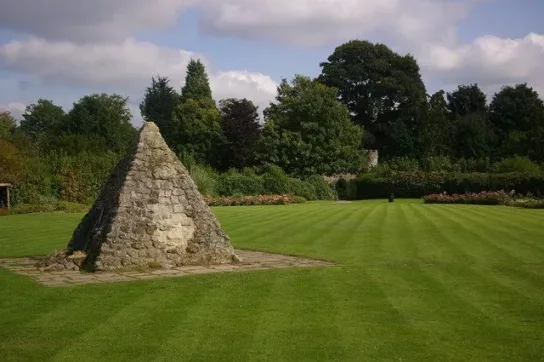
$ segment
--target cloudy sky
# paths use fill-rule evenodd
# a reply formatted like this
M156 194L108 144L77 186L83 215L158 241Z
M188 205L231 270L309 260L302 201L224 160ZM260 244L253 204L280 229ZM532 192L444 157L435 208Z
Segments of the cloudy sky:
M137 106L152 75L168 76L177 88L182 87L186 64L190 58L201 58L208 67L214 98L247 97L263 108L274 98L277 84L282 78L291 78L297 73L312 76L319 74L319 66L341 42L356 38L387 43L397 52L414 54L419 62L429 93L440 89L452 90L457 84L478 83L490 95L504 84L527 82L544 96L544 0L153 0L0 0L0 109L7 109L18 115L39 98L48 98L67 109L81 96L96 92L116 92L129 96L137 124L140 116Z

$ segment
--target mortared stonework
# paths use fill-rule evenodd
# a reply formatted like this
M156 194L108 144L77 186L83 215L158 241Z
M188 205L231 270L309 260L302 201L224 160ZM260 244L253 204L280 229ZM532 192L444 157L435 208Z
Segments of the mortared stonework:
M239 262L229 238L197 189L187 170L166 144L155 123L145 122L141 130L136 148L116 166L95 203L76 229L63 257L57 253L45 260L43 267L50 270L83 268L88 270L109 271L143 268L169 268L186 265L206 265Z

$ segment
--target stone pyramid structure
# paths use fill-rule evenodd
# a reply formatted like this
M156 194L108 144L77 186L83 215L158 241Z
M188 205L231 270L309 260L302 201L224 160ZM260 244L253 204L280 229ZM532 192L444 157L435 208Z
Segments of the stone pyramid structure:
M229 238L197 189L187 170L169 148L162 137L157 126L151 122L145 122L141 130L136 148L116 166L95 203L75 231L65 253L65 259L59 262L57 257L50 258L49 265L62 265L69 269L75 269L74 265L85 270L109 271L145 268L169 268L185 265L206 265L239 262Z

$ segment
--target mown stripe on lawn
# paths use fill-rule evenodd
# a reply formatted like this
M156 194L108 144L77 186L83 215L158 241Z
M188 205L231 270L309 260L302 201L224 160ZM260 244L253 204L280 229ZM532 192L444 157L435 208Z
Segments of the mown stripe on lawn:
M433 277L442 281L452 291L461 298L470 303L483 315L490 326L485 328L486 333L475 333L474 342L478 344L479 348L485 349L490 355L498 352L506 358L516 359L516 354L511 353L522 344L527 351L533 350L535 361L537 356L542 357L534 351L544 351L539 341L542 337L542 332L535 328L532 324L543 317L543 312L541 308L542 295L528 294L522 290L512 287L512 280L507 276L500 276L489 270L479 270L475 268L458 268L438 269L427 270L428 274L432 273ZM501 344L493 343L497 340L501 340Z
M259 327L250 325L260 310L261 304L268 300L271 287L274 283L275 277L274 273L270 273L266 283L259 283L260 279L256 278L260 272L249 272L245 274L229 274L209 276L198 276L190 277L195 282L199 278L210 278L207 287L201 286L203 293L197 305L193 303L189 306L183 306L182 302L179 306L185 308L182 318L177 318L177 325L169 331L155 357L155 361L171 360L170 356L176 356L177 360L192 361L220 360L222 355L230 355L234 361L237 355L246 353L246 347L250 342L253 329ZM189 288L186 293L192 293Z
M543 260L544 255L541 248L536 244L532 243L527 243L523 237L520 237L517 231L512 232L510 228L501 225L501 219L491 223L484 215L467 213L466 210L461 210L454 208L450 212L461 218L472 215L469 219L475 224L475 229L485 232L485 239L499 248L523 262L530 262L537 263ZM518 242L511 242L514 240Z
M458 242L456 234L453 229L445 227L450 224L442 218L438 218L433 208L424 208L414 207L414 214L419 215L419 219L423 220L423 233L417 236L424 239L429 238L426 244L427 248L423 249L423 255L428 259L443 263L445 262L454 263L460 262L465 263L472 263L478 258L468 251Z
M460 216L452 209L437 207L435 210L436 214L448 219L452 225L457 225L455 237L459 240L463 239L464 247L478 251L479 259L489 262L498 263L510 262L517 263L521 262L520 258L514 255L504 248L491 241L488 236L493 233L488 225L479 223L478 218L464 218Z
M40 361L52 356L59 350L70 344L72 340L81 334L86 332L88 328L94 326L98 323L108 324L110 317L124 308L133 300L141 298L140 294L134 290L128 290L124 295L119 295L117 290L112 289L110 293L104 292L97 294L80 292L81 288L52 288L38 287L41 299L28 298L36 303L27 306L18 312L25 315L24 320L19 321L18 333L12 333L5 342L9 348L19 359L23 355L28 355L29 360L35 359L31 356L40 355Z
M262 361L271 360L291 360L302 361L329 360L332 354L342 354L337 347L339 342L337 338L339 331L334 323L335 317L327 289L330 274L324 269L311 269L309 270L294 270L290 273L283 271L275 281L272 292L275 298L267 300L262 309L253 341L246 360Z
M479 219L484 220L486 224L493 230L500 230L501 233L505 233L522 243L531 247L541 255L544 251L544 231L543 227L544 221L544 217L539 224L533 224L525 223L523 219L516 217L508 212L505 212L501 214L482 212L487 210L482 210L478 208L458 208L459 211L469 215L477 215ZM534 238L535 234L541 236L542 238ZM523 228L518 227L523 224Z

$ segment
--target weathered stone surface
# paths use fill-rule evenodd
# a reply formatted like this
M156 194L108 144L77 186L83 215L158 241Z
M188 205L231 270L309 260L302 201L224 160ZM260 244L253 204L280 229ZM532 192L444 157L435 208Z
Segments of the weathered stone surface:
M105 283L123 281L145 280L166 277L180 277L200 274L251 271L280 268L301 267L315 267L334 266L333 263L317 260L312 260L291 256L244 250L236 250L236 256L244 262L236 264L228 264L197 266L177 266L167 270L156 270L156 264L151 262L149 267L144 270L130 271L124 270L113 272L109 271L92 273L82 273L77 270L66 270L58 271L53 268L49 271L44 270L39 271L32 267L36 260L29 258L0 259L0 266L19 274L33 277L41 284L49 286L65 286L94 283ZM59 253L65 257L64 252Z
M133 151L117 165L94 205L75 230L66 252L56 253L40 263L42 268L63 269L85 268L89 270L112 271L131 269L153 265L158 268L171 268L176 266L233 263L237 260L228 237L198 191L188 172L164 141L155 123L146 122L141 130L138 142ZM74 257L79 252L84 253L85 257Z

